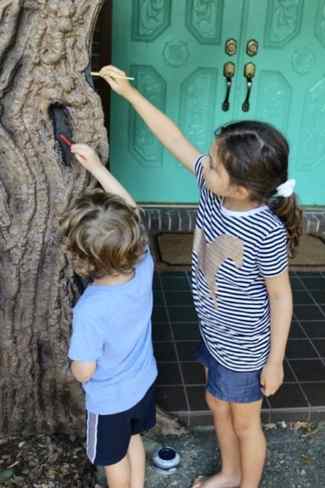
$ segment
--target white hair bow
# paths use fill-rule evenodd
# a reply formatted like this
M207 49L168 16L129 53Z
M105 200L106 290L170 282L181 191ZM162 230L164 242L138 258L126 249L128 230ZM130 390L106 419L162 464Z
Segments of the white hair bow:
M296 180L294 179L289 179L284 183L280 185L276 188L277 191L275 195L276 197L278 196L285 197L285 198L290 196L293 194L296 183Z

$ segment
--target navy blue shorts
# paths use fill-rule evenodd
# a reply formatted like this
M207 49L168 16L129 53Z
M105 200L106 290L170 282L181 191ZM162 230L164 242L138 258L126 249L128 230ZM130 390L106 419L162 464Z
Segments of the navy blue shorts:
M263 397L260 384L261 369L256 371L248 372L237 372L224 367L212 356L203 342L202 343L196 357L197 361L204 365L208 369L207 386L207 390L210 394L218 399L228 402L235 403L251 403L262 399Z
M87 417L87 454L90 461L94 464L101 466L107 466L117 463L123 459L127 453L131 436L135 435L150 429L156 424L156 414L154 392L154 387L151 386L144 397L134 406L130 409L116 414L100 415L88 412Z

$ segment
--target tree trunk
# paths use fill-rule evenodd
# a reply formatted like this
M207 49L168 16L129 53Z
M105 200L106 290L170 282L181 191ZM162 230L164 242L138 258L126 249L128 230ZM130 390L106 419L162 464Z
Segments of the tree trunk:
M76 279L63 253L58 232L59 217L69 203L94 182L78 163L72 164L69 151L58 142L56 135L60 130L78 142L91 143L105 162L108 154L108 145L100 99L93 90L89 67L92 36L97 16L105 0L0 0L0 435L80 431L83 420L83 400L80 386L72 379L68 369L67 354L71 320L71 306L80 295ZM175 419L158 409L158 428L167 433L181 434L184 430Z
M72 164L67 153L56 140L54 132L63 127L76 141L90 143L95 147L103 159L107 159L107 140L100 101L87 79L85 72L88 66L92 31L99 10L104 0L0 0L0 278L0 435L19 433L74 431L81 427L82 397L79 386L69 378L67 366L67 349L70 332L71 305L78 295L77 286L59 243L58 222L61 212L87 187L94 184L79 164Z

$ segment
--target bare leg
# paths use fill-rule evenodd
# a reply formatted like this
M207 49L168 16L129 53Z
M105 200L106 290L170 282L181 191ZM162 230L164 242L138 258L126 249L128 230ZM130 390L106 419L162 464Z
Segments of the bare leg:
M128 452L128 457L131 470L131 479L130 488L144 488L145 468L145 452L143 443L141 435L137 434L132 436L130 442Z
M115 464L107 466L105 466L105 472L109 488L130 488L130 481L131 473L129 461L127 454L122 460Z
M208 404L213 414L214 424L221 452L222 466L221 472L205 480L198 478L194 483L193 488L232 488L239 487L241 475L240 466L240 451L238 439L234 430L232 419L231 407L229 403L217 399L207 392L206 396Z
M258 488L261 480L265 460L266 450L266 443L264 434L262 429L261 418L261 407L262 401L245 404L231 404L234 426L237 435L239 439L241 458L241 468L242 478L240 488Z

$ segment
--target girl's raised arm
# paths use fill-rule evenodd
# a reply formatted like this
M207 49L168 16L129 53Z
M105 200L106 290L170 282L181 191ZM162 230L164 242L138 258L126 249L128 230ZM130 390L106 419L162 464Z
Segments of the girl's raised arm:
M166 148L178 160L190 171L194 174L194 164L200 153L185 137L175 123L152 104L137 90L129 83L124 72L113 66L108 66L101 69L100 74L107 82L115 92L119 94L127 100L133 107L146 124L151 131Z

